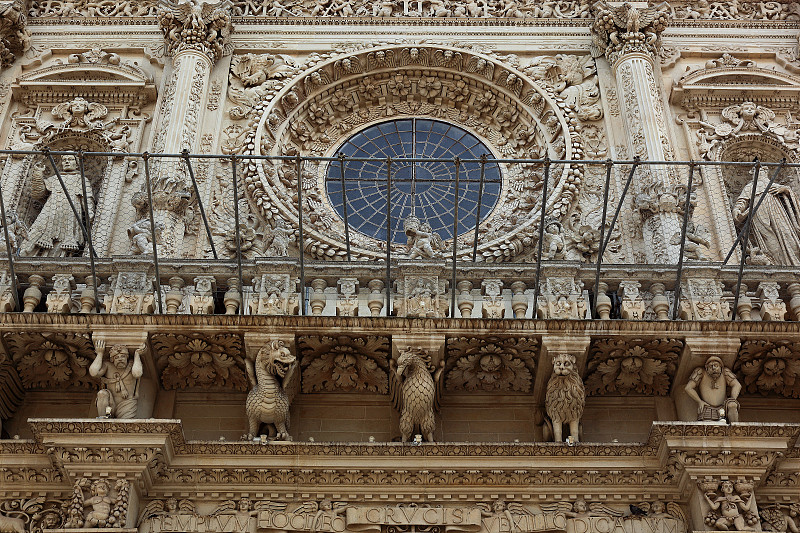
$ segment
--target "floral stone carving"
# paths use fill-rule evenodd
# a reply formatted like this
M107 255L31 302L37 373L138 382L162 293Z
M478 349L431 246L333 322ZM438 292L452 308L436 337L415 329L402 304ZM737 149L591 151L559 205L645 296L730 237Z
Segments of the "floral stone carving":
M682 341L675 339L658 339L629 341L620 339L605 339L594 342L590 350L586 383L587 394L592 395L618 394L667 395L671 385L683 347Z
M446 373L446 387L448 391L531 392L532 377L535 372L536 359L538 351L538 340L530 338L508 338L490 337L486 338L461 337L447 339L448 363Z
M434 412L438 407L441 390L441 379L443 371L443 363L435 369L430 354L425 350L420 348L408 347L401 351L396 360L392 359L392 396L396 407L400 413L401 442L408 442L417 429L427 442L433 442L433 435L435 427L435 421Z
M18 55L26 51L30 48L30 32L26 27L27 18L25 14L26 10L26 5L24 1L20 0L13 0L9 2L3 2L0 6L0 68L8 68L14 61Z
M748 340L743 343L736 360L734 370L744 381L744 386L748 393L759 393L765 396L769 394L775 394L787 397L800 398L800 343L779 342L775 343L762 340Z
M576 368L576 357L570 354L556 353L553 357L553 373L548 381L545 400L546 413L552 425L553 438L555 442L562 442L562 424L569 424L569 437L572 443L579 441L579 427L585 404L585 388Z
M760 509L762 530L767 531L773 531L786 533L788 532L795 533L799 531L798 522L800 522L800 503L782 504L777 503Z
M50 500L40 496L35 498L4 501L0 506L0 530L12 533L23 533L27 532L40 533L45 529L59 529L63 527L66 519L65 506L63 502L55 500Z
M341 336L302 336L297 339L298 349L302 357L300 363L302 370L302 393L347 391L348 392L366 392L388 394L388 366L389 338L374 336L357 337Z
M90 364L94 358L94 349L88 335L55 333L7 333L4 337L25 389L56 389L70 387L93 389L98 386L88 373Z
M161 374L161 380L165 389L180 389L192 387L229 389L245 391L247 387L242 339L239 335L227 334L202 335L198 334L187 335L183 334L154 334L151 339L156 366Z
M98 479L93 481L85 477L77 480L73 488L73 495L68 510L68 518L64 528L122 528L126 522L130 485L128 481L120 479L114 484L113 499L110 480ZM86 498L85 491L90 491L90 496Z
M251 387L246 403L246 410L249 426L247 438L251 439L258 435L260 427L264 423L268 426L269 436L281 440L291 440L289 429L289 411L290 403L297 391L296 380L297 361L283 341L270 342L259 350L254 361L247 358L247 372Z

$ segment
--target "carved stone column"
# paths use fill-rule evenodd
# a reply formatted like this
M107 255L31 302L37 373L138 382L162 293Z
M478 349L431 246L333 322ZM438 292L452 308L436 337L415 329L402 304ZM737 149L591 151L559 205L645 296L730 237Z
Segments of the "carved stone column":
M166 84L160 108L161 121L157 128L152 152L159 153L197 152L199 140L198 127L202 123L204 106L209 88L211 70L218 59L231 52L230 35L232 29L230 13L230 0L219 2L195 4L189 1L174 3L162 1L158 17L159 25L165 36L166 47L173 60L173 67ZM183 256L182 243L188 219L193 214L189 207L191 196L191 185L182 162L173 159L151 162L151 183L155 224L161 226L160 252L167 256ZM133 200L142 218L147 209L146 191Z
M666 123L666 115L656 77L656 64L661 34L670 19L666 1L658 6L639 8L626 4L615 8L602 0L594 5L595 19L592 27L593 53L595 57L603 55L608 59L615 76L618 94L622 96L622 109L630 153L644 160L659 161L673 160L674 156ZM681 180L675 178L673 168L647 165L637 172L639 179L635 186L635 203L643 218L643 233L648 263L677 263L679 246L673 243L675 233L681 234L681 214L683 198L677 186Z

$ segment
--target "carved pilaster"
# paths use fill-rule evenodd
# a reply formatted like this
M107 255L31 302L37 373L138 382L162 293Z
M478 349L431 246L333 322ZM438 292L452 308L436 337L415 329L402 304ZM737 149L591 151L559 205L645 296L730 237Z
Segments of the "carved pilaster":
M593 53L596 57L605 54L615 74L618 94L622 95L622 109L630 153L644 160L667 161L674 159L660 90L656 82L655 67L660 46L660 35L669 22L669 7L666 3L641 9L625 4L616 8L602 1L594 5L596 17L592 27ZM635 204L643 219L643 233L648 263L677 263L679 244L672 244L673 236L681 231L682 198L677 189L672 169L649 165L641 174L638 181L641 185L635 199Z

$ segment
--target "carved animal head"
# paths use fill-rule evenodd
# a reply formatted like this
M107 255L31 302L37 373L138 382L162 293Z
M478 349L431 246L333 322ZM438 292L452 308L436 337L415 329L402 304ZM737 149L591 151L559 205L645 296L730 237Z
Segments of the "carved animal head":
M402 376L407 369L413 369L417 367L427 370L426 354L425 350L417 348L408 348L401 352L397 360L397 375Z
M561 353L553 356L553 373L556 375L563 376L571 374L576 372L575 366L576 362L576 359L574 355Z
M268 373L284 378L290 367L296 362L296 358L291 353L283 341L272 341L258 351L256 359L256 365L260 367L264 367Z

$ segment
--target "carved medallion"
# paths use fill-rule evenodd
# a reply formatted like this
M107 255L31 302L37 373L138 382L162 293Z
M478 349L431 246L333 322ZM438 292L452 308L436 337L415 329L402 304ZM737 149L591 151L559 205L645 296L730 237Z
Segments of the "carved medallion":
M626 340L622 339L602 339L594 341L590 349L589 361L587 365L588 373L585 383L588 395L603 395L614 394L667 395L677 367L677 363L683 348L683 342L675 339Z

